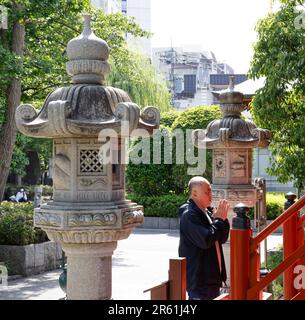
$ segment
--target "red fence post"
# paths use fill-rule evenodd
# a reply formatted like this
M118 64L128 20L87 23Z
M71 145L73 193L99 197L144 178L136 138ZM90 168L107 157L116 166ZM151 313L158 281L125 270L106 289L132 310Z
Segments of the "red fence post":
M299 246L299 234L298 230L299 222L298 212L292 216L288 221L284 223L283 228L283 258L285 259L291 255ZM294 276L295 278L294 272L295 264L285 271L283 275L284 283L284 300L290 300L296 295L298 291L294 287ZM285 210L286 210L295 203L296 195L290 192L285 195L285 197L287 200L285 203Z
M174 259L170 259L169 278L169 300L186 300L186 262L187 264L186 258L178 258Z
M250 225L250 220L247 214L249 212L249 208L244 204L240 203L234 207L234 212L238 215L232 219L232 227L230 237L230 248L231 256L230 260L231 268L230 272L231 290L231 295L230 293L231 300L247 300L247 292L249 287L250 273L250 243L252 232Z
M304 239L305 235L304 230L304 220L300 213L298 215L298 247L302 246L304 243ZM300 262L301 265L305 266L305 257L303 257Z

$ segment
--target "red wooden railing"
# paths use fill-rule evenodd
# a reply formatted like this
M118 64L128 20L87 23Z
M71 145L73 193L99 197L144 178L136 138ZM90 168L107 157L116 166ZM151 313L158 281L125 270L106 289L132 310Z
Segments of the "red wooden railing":
M230 294L223 294L214 300L261 300L271 298L263 290L272 282L282 274L284 274L284 300L305 300L305 291L304 286L300 289L295 288L294 283L295 277L294 270L296 265L301 265L305 267L305 254L304 231L305 215L300 216L300 211L305 205L305 195L293 204L281 215L255 237L251 228L249 218L242 214L243 209L250 209L241 204L236 212L239 222L234 225L234 220L230 235L230 254L231 272L230 276L231 287ZM170 259L169 280L144 292L151 291L151 299L156 300L186 300L186 258ZM283 226L283 256L284 260L265 277L260 280L260 244L269 236L281 226Z
M305 196L304 196L293 204L280 216L271 224L268 226L255 237L253 237L253 233L250 227L240 229L236 228L231 229L231 292L229 296L222 297L222 299L241 300L259 300L263 299L263 289L265 288L280 275L284 273L284 300L290 300L305 299L305 288L297 289L294 285L295 276L294 271L296 265L305 265L304 223L305 221L305 216L301 217L299 215L300 210L305 206ZM260 280L260 256L259 249L261 242L278 229L283 224L283 262L281 263L264 278Z

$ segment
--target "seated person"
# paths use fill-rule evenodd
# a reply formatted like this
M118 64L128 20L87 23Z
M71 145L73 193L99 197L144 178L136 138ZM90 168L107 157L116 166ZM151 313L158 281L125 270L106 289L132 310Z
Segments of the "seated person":
M17 192L15 199L16 202L27 202L27 196L25 191L24 188L21 188L20 191Z

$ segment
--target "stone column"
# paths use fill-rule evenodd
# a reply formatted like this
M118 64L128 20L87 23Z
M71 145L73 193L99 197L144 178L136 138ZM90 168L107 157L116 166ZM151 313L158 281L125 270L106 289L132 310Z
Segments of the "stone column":
M117 241L98 244L64 244L63 249L67 256L67 263L69 266L67 274L67 298L70 300L108 300L112 298L112 255L117 246Z
M212 181L213 205L216 206L221 199L226 199L230 204L230 208L228 217L231 225L234 214L233 209L237 204L242 203L250 208L255 207L256 203L259 198L259 190L252 183L252 153L254 148L267 148L271 140L271 135L269 131L265 129L257 128L256 124L249 119L245 119L240 115L245 109L243 94L234 90L234 77L231 77L229 89L222 92L219 97L220 103L220 109L223 115L223 119L217 119L211 122L206 129L203 135L200 129L194 131L193 136L194 145L200 148L213 149L213 176ZM227 267L230 268L230 256L228 253L225 257Z
M131 136L136 137L135 129L145 129L150 136L159 128L160 114L157 108L147 107L141 111L138 105L132 102L128 94L120 89L106 86L104 84L105 75L111 71L107 61L110 51L106 42L95 35L91 29L90 15L84 14L84 30L81 35L69 41L66 52L68 56L67 71L72 77L73 82L70 86L59 88L49 94L41 110L37 110L30 105L22 105L17 108L15 117L17 127L23 134L33 137L53 138L53 182L54 189L53 200L35 209L34 224L46 231L49 239L60 243L68 258L67 265L67 298L73 300L79 299L88 300L111 299L112 256L119 240L127 239L135 227L143 223L144 219L142 206L125 199L125 162L118 157L126 151L124 141ZM103 152L105 146L107 153Z

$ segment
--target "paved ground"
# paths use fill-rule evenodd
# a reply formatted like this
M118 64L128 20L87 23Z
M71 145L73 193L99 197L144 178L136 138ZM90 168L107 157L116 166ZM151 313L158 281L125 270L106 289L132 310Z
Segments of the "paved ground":
M120 300L145 300L150 298L149 293L143 293L144 290L167 280L169 259L174 258L178 256L178 251L179 235L178 231L154 230L137 229L127 240L120 241L113 257L113 299ZM57 300L65 296L59 287L58 280L61 270L57 270L35 276L11 281L9 281L8 288L0 289L0 300L10 300L14 299L31 300ZM281 241L281 236L270 236L268 244L268 249L276 247ZM229 244L227 244L224 249L227 256L229 252ZM227 268L229 269L228 261Z

